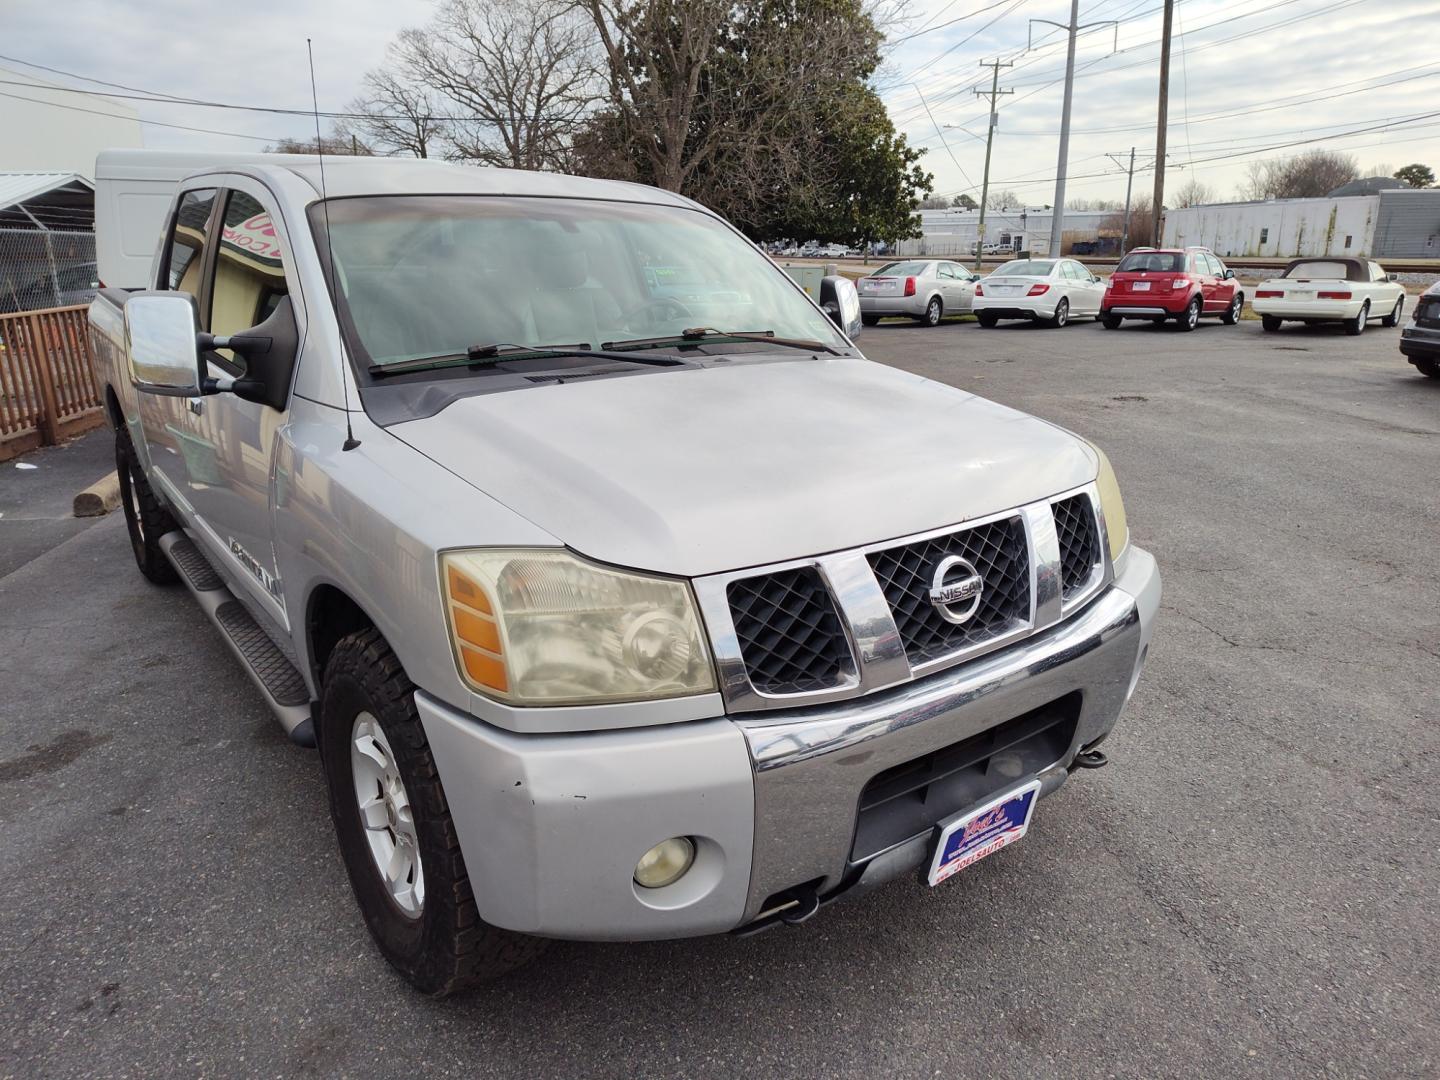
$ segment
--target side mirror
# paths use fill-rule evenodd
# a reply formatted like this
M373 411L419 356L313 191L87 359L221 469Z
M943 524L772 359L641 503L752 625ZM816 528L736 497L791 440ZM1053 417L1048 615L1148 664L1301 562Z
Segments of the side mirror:
M1234 279L1236 275L1234 270L1228 268L1224 271L1223 278L1227 280Z
M197 397L202 394L203 378L197 340L196 314L191 296L178 292L148 291L130 295L124 306L124 320L127 352L131 369L131 381L138 391L165 396Z
M1398 282L1398 273L1391 272L1386 274L1386 280L1390 282Z
M853 339L859 335L862 323L858 292L852 279L839 275L822 278L819 300L822 308L835 324L848 337Z

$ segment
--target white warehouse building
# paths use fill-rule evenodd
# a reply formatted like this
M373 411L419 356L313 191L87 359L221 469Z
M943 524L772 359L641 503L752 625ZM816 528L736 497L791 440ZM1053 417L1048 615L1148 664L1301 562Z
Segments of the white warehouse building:
M1440 258L1440 189L1394 189L1375 194L1204 205L1166 210L1164 222L1164 246L1201 245L1224 257L1289 257L1328 255L1352 255L1399 258Z
M971 255L979 235L979 210L950 209L921 209L923 237L900 242L897 254L909 256L928 256L965 257ZM1052 210L1048 208L1022 208L987 210L985 220L986 244L998 244L1016 251L1029 251L1034 254L1047 254L1052 223ZM1063 245L1068 253L1073 243L1099 240L1102 230L1122 217L1117 211L1085 211L1067 210L1063 217ZM1120 231L1113 230L1118 241Z

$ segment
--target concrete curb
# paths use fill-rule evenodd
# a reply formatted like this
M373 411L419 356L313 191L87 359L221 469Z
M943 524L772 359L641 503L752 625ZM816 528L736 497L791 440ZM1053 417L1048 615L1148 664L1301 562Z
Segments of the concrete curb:
M102 516L119 506L120 493L117 473L112 472L77 494L73 501L73 513L75 517L87 517Z

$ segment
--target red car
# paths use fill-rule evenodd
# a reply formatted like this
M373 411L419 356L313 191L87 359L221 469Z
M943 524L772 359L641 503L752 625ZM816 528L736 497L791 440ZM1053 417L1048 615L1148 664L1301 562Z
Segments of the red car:
M1108 329L1118 328L1126 318L1147 319L1157 324L1173 318L1183 330L1193 330L1201 317L1211 316L1231 325L1239 321L1244 296L1234 275L1209 249L1192 247L1184 249L1136 248L1125 255L1110 279L1101 304L1101 322Z

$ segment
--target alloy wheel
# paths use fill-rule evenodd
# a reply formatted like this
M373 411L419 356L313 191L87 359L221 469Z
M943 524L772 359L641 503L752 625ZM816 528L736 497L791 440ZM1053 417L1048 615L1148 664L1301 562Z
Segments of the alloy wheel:
M407 918L419 918L424 908L424 878L412 808L388 740L378 721L370 712L364 710L355 719L352 730L351 749L352 774L358 811L374 866L390 898Z

